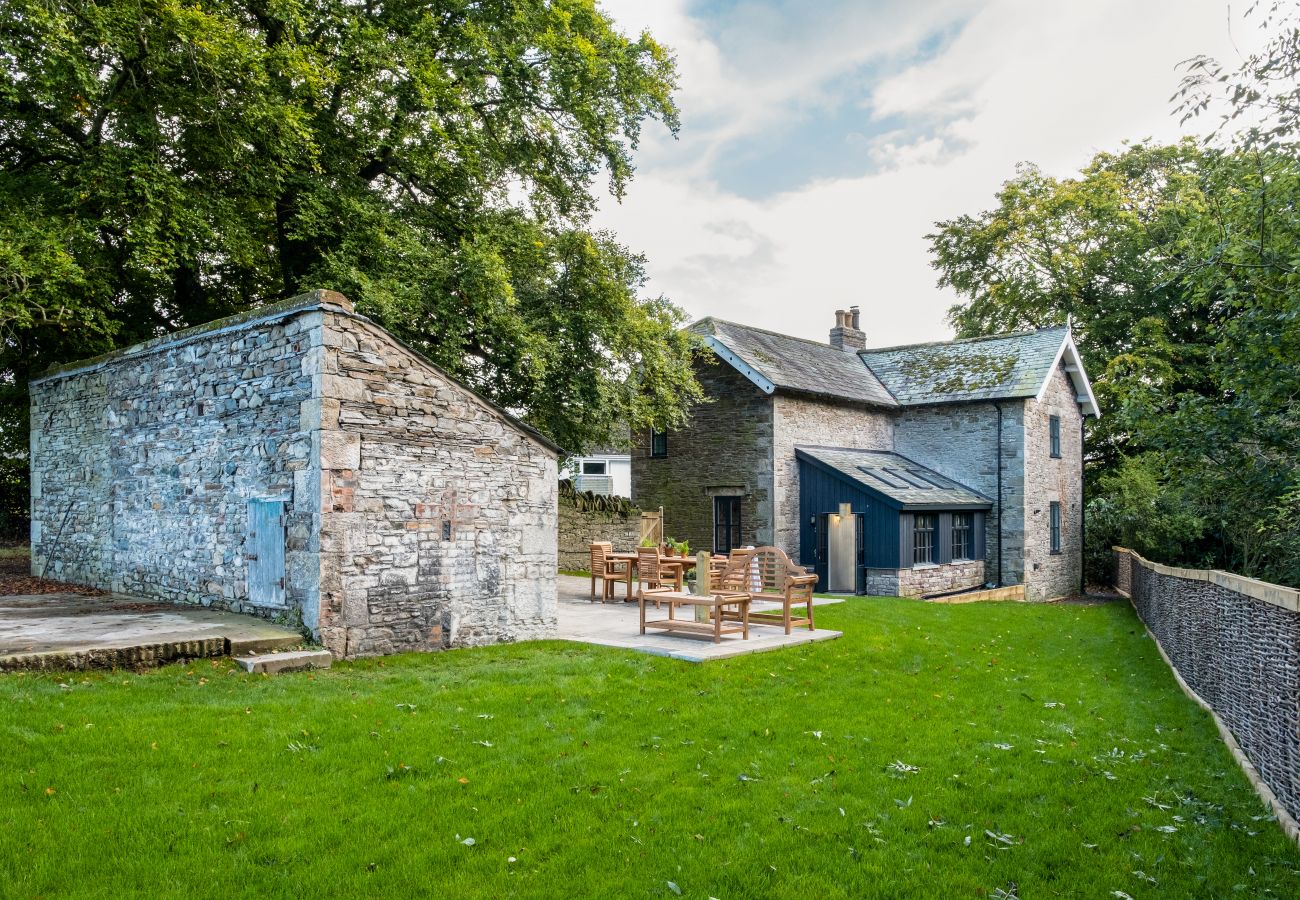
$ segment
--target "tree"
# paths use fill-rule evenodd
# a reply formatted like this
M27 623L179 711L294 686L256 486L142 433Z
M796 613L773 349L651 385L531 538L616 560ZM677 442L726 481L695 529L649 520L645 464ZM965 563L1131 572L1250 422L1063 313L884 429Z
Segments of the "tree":
M335 288L457 377L516 411L572 451L609 439L619 425L676 424L697 392L680 311L663 299L643 299L643 259L589 226L600 176L619 197L633 174L631 157L646 119L677 128L674 60L648 33L629 40L588 0L13 0L0 10L0 366L10 390L0 401L5 436L21 433L26 379L39 369L314 288Z
M1075 179L1055 180L1027 167L1003 187L993 210L940 223L931 239L942 282L966 297L949 315L963 336L1073 322L1105 416L1089 425L1088 528L1096 550L1113 542L1137 543L1169 564L1216 566L1291 584L1300 580L1300 547L1291 540L1300 474L1300 279L1300 161L1279 152L1209 150L1188 141L1172 147L1133 146L1120 155L1101 154Z
M1261 49L1243 57L1233 70L1214 58L1200 53L1183 63L1186 73L1174 98L1178 104L1176 110L1184 124L1208 112L1222 108L1215 133L1220 136L1229 135L1233 143L1245 150L1273 151L1294 149L1300 138L1300 9L1290 0L1255 1L1247 7L1246 18L1253 17L1262 31L1272 32Z
M1213 391L1204 378L1204 363L1213 339L1207 331L1218 315L1213 296L1184 292L1177 283L1178 271L1192 257L1185 226L1205 209L1217 185L1211 174L1221 158L1189 140L1173 146L1132 145L1119 154L1101 153L1076 178L1056 179L1027 164L997 194L997 206L976 216L967 215L938 223L929 238L940 285L953 288L964 300L949 310L949 320L963 337L1072 323L1087 368L1107 416L1089 425L1090 480L1111 469L1133 449L1134 425L1121 411L1130 408L1148 417L1180 393Z

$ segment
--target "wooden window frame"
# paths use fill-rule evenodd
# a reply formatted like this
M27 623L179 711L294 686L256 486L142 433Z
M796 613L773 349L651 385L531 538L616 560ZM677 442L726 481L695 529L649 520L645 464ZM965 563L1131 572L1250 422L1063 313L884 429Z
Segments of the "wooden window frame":
M976 517L974 512L966 511L956 511L951 514L951 551L950 562L970 561L976 558ZM959 532L962 538L959 542Z
M1049 546L1051 555L1060 555L1063 551L1061 505L1059 501L1049 501Z
M1062 457L1061 448L1061 417L1053 414L1049 419L1049 451L1050 457L1058 459Z
M939 538L939 514L931 512L918 512L912 516L912 567L934 565L938 564L940 555ZM923 546L918 539L922 534L927 535L928 540L924 547L927 552L925 560L918 557ZM928 527L921 527L921 521L928 522Z
M661 431L652 429L650 433L650 458L668 458L668 436L666 431Z

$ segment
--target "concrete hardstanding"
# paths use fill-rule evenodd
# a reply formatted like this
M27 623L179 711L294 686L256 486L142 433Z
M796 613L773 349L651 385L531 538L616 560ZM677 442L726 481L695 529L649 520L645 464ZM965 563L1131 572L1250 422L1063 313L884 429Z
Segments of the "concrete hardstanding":
M556 451L359 316L340 295L320 292L54 372L32 384L32 552L34 573L170 601L223 607L298 624L341 657L546 636L555 624ZM283 502L284 578L275 603L254 603L250 593L250 501Z

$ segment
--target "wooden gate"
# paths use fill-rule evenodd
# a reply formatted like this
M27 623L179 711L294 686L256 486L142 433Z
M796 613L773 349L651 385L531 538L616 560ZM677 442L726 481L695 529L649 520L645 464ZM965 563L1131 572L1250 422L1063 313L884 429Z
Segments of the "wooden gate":
M281 607L285 606L285 500L250 499L248 503L248 523L245 550L247 573L248 601L254 606Z
M641 544L645 544L648 538L653 545L661 545L664 541L663 510L661 506L658 511L642 511L640 521L640 532Z

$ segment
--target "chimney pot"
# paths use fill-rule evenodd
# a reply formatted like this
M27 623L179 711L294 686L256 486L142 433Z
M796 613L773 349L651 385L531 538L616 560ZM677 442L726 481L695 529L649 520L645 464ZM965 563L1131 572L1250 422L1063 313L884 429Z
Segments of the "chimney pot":
M856 305L850 306L850 323L852 328L856 330L860 330L860 308Z
M847 310L836 310L836 325L830 332L829 344L835 349L850 352L854 352L865 349L865 334L858 328L859 320L859 308L855 306Z

